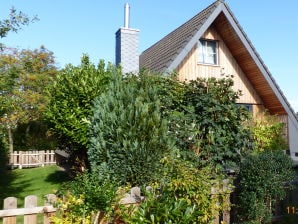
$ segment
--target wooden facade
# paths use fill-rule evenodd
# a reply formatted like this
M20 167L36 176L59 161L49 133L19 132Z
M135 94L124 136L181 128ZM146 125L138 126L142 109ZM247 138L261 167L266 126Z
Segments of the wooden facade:
M257 114L265 110L264 104L254 87L233 56L229 49L226 45L224 41L214 27L210 27L204 34L202 37L203 39L214 40L218 42L218 65L207 65L198 63L198 52L197 45L193 48L187 56L178 67L177 70L180 80L191 80L195 79L199 77L204 78L208 78L212 77L219 78L229 77L233 79L234 83L233 89L236 91L241 90L241 95L237 103L249 104L253 105L253 114Z

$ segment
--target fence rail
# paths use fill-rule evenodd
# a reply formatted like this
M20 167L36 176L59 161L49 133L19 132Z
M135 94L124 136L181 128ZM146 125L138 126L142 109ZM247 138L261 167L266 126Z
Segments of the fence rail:
M37 214L41 214L40 213L44 214L44 218L43 222L44 224L48 224L52 223L50 217L56 212L56 208L54 208L52 204L55 202L56 198L57 197L53 194L48 194L50 195L46 195L46 199L44 205L45 206L37 206L37 196L33 195L32 195L25 197L25 203L24 208L17 208L17 198L13 197L9 197L5 199L4 200L4 210L0 210L0 218L3 218L3 224L15 224L17 219L16 220L17 216L24 215L24 224L36 224L37 222Z
M10 154L10 163L9 163L11 167L17 167L21 169L24 167L33 167L49 165L56 164L56 160L55 151L53 150L46 150L42 151L14 151L14 152Z

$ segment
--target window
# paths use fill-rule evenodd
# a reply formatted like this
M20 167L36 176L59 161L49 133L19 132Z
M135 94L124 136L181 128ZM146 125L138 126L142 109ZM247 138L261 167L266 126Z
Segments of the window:
M199 63L206 64L214 65L218 65L218 43L216 42L218 41L201 39L198 44L199 56Z
M253 113L253 105L252 104L238 103L237 105L241 106L242 107L249 112Z

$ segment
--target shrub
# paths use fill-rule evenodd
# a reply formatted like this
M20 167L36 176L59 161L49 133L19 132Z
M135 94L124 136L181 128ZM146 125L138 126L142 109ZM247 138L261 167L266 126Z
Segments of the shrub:
M223 209L228 209L227 204L228 196L230 192L227 188L226 191L219 193L219 189L223 189L219 186L223 179L214 174L211 169L207 168L199 170L190 163L180 160L173 160L166 158L163 160L166 171L162 180L154 185L150 192L146 193L145 201L140 204L138 208L133 207L123 208L122 218L128 223L199 223L203 224L211 222ZM218 194L211 195L211 186L218 190Z
M93 214L91 213L87 213L84 206L84 196L76 197L68 193L69 194L65 195L64 199L58 199L56 204L57 210L54 216L51 217L51 223L56 224L82 224L80 223L88 224L92 224L93 222L92 218Z
M261 114L259 118L254 121L251 127L254 139L254 151L256 152L260 152L266 150L284 150L288 148L287 141L286 143L285 128L285 124L279 121L277 117L275 116L270 115L266 114Z
M290 158L281 151L275 151L267 150L255 155L249 156L242 164L239 177L240 182L238 210L238 218L240 223L266 223L270 221L272 217L273 208L275 208L276 201L285 197L286 193L286 187L288 183L294 179L294 172L292 168L292 162Z
M120 75L116 74L107 92L99 96L94 102L94 113L91 119L90 132L90 147L88 151L88 156L93 171L106 176L122 184L141 185L157 179L160 172L161 165L160 161L169 150L174 146L168 133L167 121L161 117L160 109L161 105L156 93L156 87L152 86L150 82L144 83L140 86L137 85L138 77L133 76L123 79Z
M97 211L98 210L102 211L106 211L114 197L118 188L113 183L105 181L99 181L98 175L90 174L85 171L84 173L79 175L72 181L63 185L57 193L59 195L68 195L70 199L78 199L83 200L83 203L79 203L78 206L82 208L88 215L93 211Z
M54 132L60 137L66 139L74 146L73 150L83 149L86 150L88 142L88 121L89 117L92 113L92 103L95 97L96 97L106 90L112 73L117 69L110 65L106 67L104 61L100 61L97 67L91 63L88 56L84 55L82 58L81 65L77 66L67 65L65 69L61 70L53 83L48 89L49 103L45 114L47 119L53 126Z

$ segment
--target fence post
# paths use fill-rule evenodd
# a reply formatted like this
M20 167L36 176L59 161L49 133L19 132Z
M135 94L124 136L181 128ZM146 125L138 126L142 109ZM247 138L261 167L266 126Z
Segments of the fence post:
M16 209L17 207L17 198L13 197L9 197L4 199L4 209ZM13 217L9 217L3 218L3 224L16 224L16 218L15 216Z
M42 164L42 166L43 168L46 162L45 157L45 152L47 151L43 150L41 151L40 152L40 161Z
M19 151L19 169L22 169L23 161L23 152L21 151Z
M46 194L45 201L44 205L46 206L53 205L56 201L56 195L54 194L48 194L47 196ZM48 213L46 210L44 213L44 224L50 224L51 222L51 217L55 214L53 213Z
M25 197L25 208L32 208L37 207L37 196L33 195L32 195ZM36 224L37 222L37 217L34 213L34 215L24 215L24 224Z

